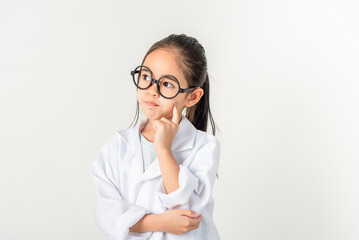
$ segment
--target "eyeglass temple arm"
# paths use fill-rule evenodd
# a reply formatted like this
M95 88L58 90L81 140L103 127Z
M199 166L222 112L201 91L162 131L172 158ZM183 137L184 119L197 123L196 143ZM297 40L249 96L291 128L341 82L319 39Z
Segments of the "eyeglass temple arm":
M134 71L133 69L131 72L131 76L132 75L135 73L139 73L139 70Z
M183 89L181 88L179 92L181 93L190 91L201 87L193 87L191 88Z

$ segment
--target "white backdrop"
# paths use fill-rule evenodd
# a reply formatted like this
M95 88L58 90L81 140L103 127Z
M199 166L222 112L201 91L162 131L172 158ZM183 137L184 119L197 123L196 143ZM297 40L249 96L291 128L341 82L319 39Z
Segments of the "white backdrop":
M90 174L90 168L97 152L115 131L129 127L135 114L136 92L130 77L130 71L140 63L147 50L154 42L174 33L195 36L203 45L207 54L211 87L211 108L216 123L220 130L217 135L222 144L219 177L214 186L215 209L214 218L222 239L259 240L300 240L304 239L327 240L352 240L359 238L359 126L359 85L358 80L359 52L358 1L335 0L273 1L260 0L242 1L167 1L163 0L141 1L96 0L44 1L0 0L0 240L85 239L89 240L108 239L94 223L93 208L94 187Z

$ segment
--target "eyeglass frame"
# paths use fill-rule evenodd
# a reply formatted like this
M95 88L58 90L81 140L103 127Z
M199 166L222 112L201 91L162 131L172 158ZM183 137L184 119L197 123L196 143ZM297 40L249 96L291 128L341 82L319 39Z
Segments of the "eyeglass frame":
M154 83L157 85L157 90L159 94L163 97L167 99L171 99L174 98L180 93L188 92L195 89L200 88L200 86L183 89L180 86L180 84L177 78L172 75L166 74L168 75L163 75L157 80L153 78L152 73L152 72L147 66L143 65L140 65L135 68L135 69L131 71L131 76L132 74L133 81L136 87L142 90L144 90L148 88ZM160 90L159 81L164 77L165 77L168 76L172 78L177 82L178 86L178 91L175 96L171 97L167 97L161 94ZM147 87L146 88L142 88L137 85L135 78L135 73L139 73L140 69L135 72L135 70L140 67L144 67L149 70L148 72L150 73L151 81Z

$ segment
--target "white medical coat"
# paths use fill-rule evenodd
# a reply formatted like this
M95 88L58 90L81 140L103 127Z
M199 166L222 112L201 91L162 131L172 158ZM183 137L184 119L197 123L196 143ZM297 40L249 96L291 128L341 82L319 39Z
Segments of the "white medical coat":
M158 158L143 173L143 163L140 139L139 133L149 120L145 118L139 121L136 125L124 130L116 132L99 151L92 165L91 174L96 187L95 206L95 223L113 240L136 239L195 239L218 240L219 236L212 218L214 205L212 194L212 189L216 176L220 155L220 143L215 136L195 128L183 114L182 119L178 126L178 131L172 143L172 152L180 167L179 176L179 189L167 194L164 187ZM181 235L177 235L164 232L153 232L139 233L129 232L129 228L139 221L146 214L152 213L157 214L164 212L169 209L190 209L202 215L202 219L199 228Z

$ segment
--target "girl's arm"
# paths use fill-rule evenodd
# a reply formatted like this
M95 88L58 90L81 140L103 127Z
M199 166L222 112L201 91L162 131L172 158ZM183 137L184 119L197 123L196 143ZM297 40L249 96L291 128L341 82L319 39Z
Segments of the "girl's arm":
M194 212L188 209L172 209L160 214L147 214L142 217L138 222L128 229L131 232L136 232L140 233L156 231L166 232L176 234L183 234L198 228L202 217L201 215L199 216Z
M158 214L146 214L135 224L131 227L129 228L130 232L136 232L140 233L145 232L160 231L161 227L161 222L160 215Z
M173 109L173 115L171 120L163 117L159 120L155 121L153 126L156 131L154 141L154 146L158 159L161 171L163 183L165 190L166 194L173 192L179 188L179 182L178 178L180 170L180 168L171 150L172 148L172 143L178 131L178 126L182 118L181 111L178 110L177 103L174 103Z
M157 153L161 171L162 175L163 183L167 194L173 192L179 188L179 182L178 177L180 169L180 168L171 150L167 149L163 149Z
M171 188L171 178L175 183L174 177L169 176L168 178L162 177L162 184L159 184L156 194L162 202L162 206L168 209L190 209L198 213L207 205L211 198L212 189L218 167L220 154L220 143L216 137L201 136L206 138L198 141L206 141L202 146L195 150L196 151L192 161L189 165L179 164L180 169L178 174L176 177L179 184L176 190L168 189L169 185ZM171 158L164 158L162 164L160 161L162 175L171 172L170 168L167 169L166 166L171 166Z

